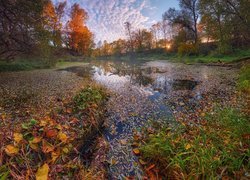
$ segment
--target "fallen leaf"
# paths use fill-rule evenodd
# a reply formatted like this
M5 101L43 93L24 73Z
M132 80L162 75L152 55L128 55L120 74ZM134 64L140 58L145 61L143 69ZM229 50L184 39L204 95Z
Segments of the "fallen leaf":
M65 133L59 132L58 137L61 141L65 143L65 141L66 143L68 138L67 135Z
M120 141L122 145L126 145L127 143L128 142L124 139L123 139Z
M40 137L35 137L31 142L30 140L31 143L36 144L40 142L41 142L42 138Z
M54 163L58 158L60 155L60 151L58 148L56 151L51 153L52 162Z
M23 140L23 135L19 133L14 133L14 141L18 143Z
M48 178L49 168L48 164L45 163L42 167L38 168L38 170L36 174L36 180L47 180Z
M37 151L39 148L38 144L35 144L31 142L33 141L29 141L29 145L33 150Z
M149 171L155 167L155 164L153 164L149 166L146 170L147 171Z
M43 127L47 125L47 121L43 120L41 120L39 126Z
M54 146L48 142L44 140L42 142L42 150L44 153L48 153L53 151L54 150Z
M191 145L190 144L186 144L185 149L187 150L191 148Z
M64 149L63 147L63 151L65 154L69 153L69 149L65 147Z
M113 158L112 158L110 164L112 165L114 165L118 162Z
M139 155L140 153L139 149L138 148L134 148L136 149L133 149L133 151L135 155Z
M139 159L140 164L142 165L146 165L148 163L146 162L141 159Z
M51 129L46 132L46 136L49 138L52 138L57 136L58 132L56 129Z
M18 154L19 150L18 148L12 145L7 145L5 149L6 154L10 156L14 156L14 155Z

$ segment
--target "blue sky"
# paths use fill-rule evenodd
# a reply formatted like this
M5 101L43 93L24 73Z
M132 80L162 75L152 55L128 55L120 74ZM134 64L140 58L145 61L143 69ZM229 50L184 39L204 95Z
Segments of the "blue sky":
M97 42L100 40L106 40L110 42L117 39L122 38L126 38L124 26L124 22L129 21L132 25L133 29L143 28L147 28L161 19L163 14L168 8L173 7L178 8L178 0L67 0L68 7L69 6L76 2L87 11L89 15L88 26L95 35L95 41ZM65 1L66 0L52 0L56 3L57 2Z

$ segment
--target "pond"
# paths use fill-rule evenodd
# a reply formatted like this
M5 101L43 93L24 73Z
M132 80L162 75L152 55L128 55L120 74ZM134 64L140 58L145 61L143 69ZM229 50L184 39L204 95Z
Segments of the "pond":
M108 113L107 111L106 127L104 134L110 145L110 151L108 155L110 179L115 178L122 179L129 176L137 176L139 179L143 177L143 173L138 163L138 159L132 152L131 142L136 131L143 128L147 128L148 124L156 122L162 124L174 124L173 115L176 111L181 111L187 107L191 108L194 111L200 99L202 99L204 94L212 93L214 89L222 89L226 91L233 87L227 83L233 83L234 75L234 70L229 68L203 66L201 65L188 65L175 63L171 63L166 61L116 61L92 61L86 66L77 66L63 69L67 71L73 72L82 77L91 79L103 85L114 93L109 100L107 105Z

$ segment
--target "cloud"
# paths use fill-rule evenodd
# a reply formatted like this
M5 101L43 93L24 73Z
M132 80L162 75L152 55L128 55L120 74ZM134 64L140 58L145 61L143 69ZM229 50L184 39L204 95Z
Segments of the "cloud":
M126 37L125 32L124 26L124 22L131 22L133 29L144 28L148 27L152 22L149 17L148 17L143 13L152 9L150 5L150 0L70 0L66 2L71 6L74 2L78 3L88 12L89 16L88 26L95 35L96 42L100 40L106 40L110 42L117 39ZM62 0L54 0L54 2L64 1Z

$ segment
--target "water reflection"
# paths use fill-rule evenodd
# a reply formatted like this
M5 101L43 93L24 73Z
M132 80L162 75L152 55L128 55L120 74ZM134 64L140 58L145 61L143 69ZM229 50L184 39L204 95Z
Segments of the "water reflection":
M105 85L112 89L118 89L125 86L131 86L131 85L135 86L142 91L154 93L160 92L165 94L171 91L188 90L193 90L199 83L196 81L184 79L174 79L173 74L172 76L171 70L165 70L155 67L144 67L139 64L131 64L123 62L112 62L106 61L108 62L103 62L96 64L92 66L93 79L100 83ZM171 71L170 72L166 74L167 71Z

